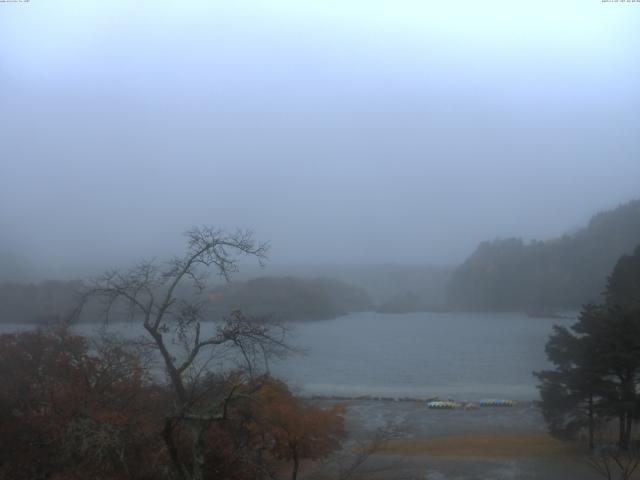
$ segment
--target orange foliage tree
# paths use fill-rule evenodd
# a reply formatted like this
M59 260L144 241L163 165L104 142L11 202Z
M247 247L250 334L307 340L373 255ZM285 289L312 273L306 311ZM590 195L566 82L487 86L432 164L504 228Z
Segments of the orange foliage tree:
M173 401L173 393L169 387L157 384L139 354L119 341L93 340L71 334L66 328L0 335L0 447L0 480L46 479L57 480L77 480L91 478L110 480L175 478L172 459L164 441L166 414ZM198 410L214 403L220 411L220 418L207 424L202 442L203 478L245 480L276 477L291 465L291 478L296 480L302 460L324 458L339 448L344 437L344 408L339 406L323 409L293 395L284 383L267 376L247 377L242 371L228 374L213 374L201 379L197 396L192 397L191 409ZM175 425L172 433L178 454L191 451L189 417Z
M345 407L341 405L325 408L321 408L304 399L294 396L283 382L272 379L263 379L264 384L256 394L253 428L266 443L274 459L291 463L291 479L296 480L299 472L301 459L315 460L325 458L338 449L346 435L344 425Z
M154 465L159 465L159 459L151 457L151 445L159 443L156 433L158 429L151 405L160 405L164 396L162 390L152 386L137 356L121 345L90 341L62 329L51 331L35 331L0 335L0 463L0 478L13 480L41 478L64 479L99 478L116 480L132 478L154 478Z

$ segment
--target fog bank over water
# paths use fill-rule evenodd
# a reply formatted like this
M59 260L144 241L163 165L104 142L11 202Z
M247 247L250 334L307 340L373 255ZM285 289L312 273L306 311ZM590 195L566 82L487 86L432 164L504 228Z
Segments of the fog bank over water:
M271 241L271 262L277 265L328 264L457 264L483 239L498 237L551 238L584 224L592 214L638 196L640 181L640 93L637 89L640 7L579 1L517 3L500 1L451 3L403 1L255 2L236 2L136 2L36 2L0 5L0 268L3 280L82 276L144 257L164 257L182 251L182 232L194 225L252 228L259 239Z

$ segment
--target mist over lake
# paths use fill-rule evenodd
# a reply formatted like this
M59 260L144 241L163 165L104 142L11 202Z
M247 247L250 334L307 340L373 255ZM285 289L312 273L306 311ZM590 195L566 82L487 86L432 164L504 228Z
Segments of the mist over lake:
M457 0L323 0L162 1L0 0L0 480L511 480L586 480L640 477L640 0Z

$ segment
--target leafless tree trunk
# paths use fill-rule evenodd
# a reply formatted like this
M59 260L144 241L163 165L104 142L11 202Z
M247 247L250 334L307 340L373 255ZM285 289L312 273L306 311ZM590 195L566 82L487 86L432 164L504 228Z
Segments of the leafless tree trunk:
M370 436L355 442L339 453L321 464L312 472L303 478L310 480L319 480L327 478L332 478L338 480L355 480L361 478L370 478L382 475L386 478L392 478L391 473L405 466L398 463L370 468L367 465L371 458L383 451L391 440L401 435L401 431L395 426L389 424L384 427L372 432Z
M110 271L94 281L83 294L83 302L95 296L103 300L106 321L117 307L127 306L127 318L141 321L154 347L158 350L175 396L174 409L167 416L162 434L170 457L178 476L185 480L202 480L204 463L203 436L210 423L224 420L226 409L235 389L227 393L222 386L217 391L209 385L203 387L203 381L210 372L202 362L217 347L231 347L240 352L250 374L254 373L259 363L272 356L285 353L288 349L284 341L285 330L281 325L246 317L239 311L234 312L217 325L213 334L202 335L205 302L200 299L206 288L208 274L213 270L227 281L238 268L237 259L241 256L255 257L262 263L266 256L267 245L255 242L251 232L240 231L230 234L207 227L193 229L187 233L187 253L164 264L146 260L128 271ZM188 459L184 458L176 444L174 433L181 424L191 436L191 451ZM178 340L184 353L178 357L170 347L171 342ZM186 287L191 287L191 291L186 295Z
M293 461L294 463L291 475L291 479L293 480L297 480L299 468L299 457L296 446L292 446L292 451Z
M627 480L631 478L640 464L640 447L632 443L627 449L623 449L612 447L606 447L590 453L586 461L589 466L599 475L608 480Z

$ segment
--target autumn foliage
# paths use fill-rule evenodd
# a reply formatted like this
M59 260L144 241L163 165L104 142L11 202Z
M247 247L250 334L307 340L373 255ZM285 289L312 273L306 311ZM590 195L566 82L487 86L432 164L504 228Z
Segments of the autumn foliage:
M344 426L344 407L340 405L324 409L310 404L294 396L283 382L272 381L260 390L258 397L259 405L256 417L255 428L266 433L271 442L271 452L276 459L292 463L291 479L295 480L299 471L300 461L304 459L316 460L327 456L339 447L345 435Z
M166 440L163 435L173 405L172 390L154 379L137 353L118 342L90 340L61 329L0 335L0 480L40 479L69 480L92 478L110 480L176 478ZM294 396L284 383L266 376L249 379L239 374L211 376L209 381L216 384L210 391L223 392L224 396L208 397L206 388L195 401L201 411L208 405L225 413L209 423L204 437L204 478L221 479L296 478L305 459L314 460L326 457L340 447L344 434L344 410L340 407L322 409ZM173 453L187 458L190 450L189 419L172 419Z
M0 380L3 387L0 392L0 478L13 479L51 478L60 480L87 478L153 478L155 459L151 458L157 427L153 409L149 405L160 405L161 392L150 384L146 373L135 356L120 346L94 343L63 330L37 331L0 336Z

